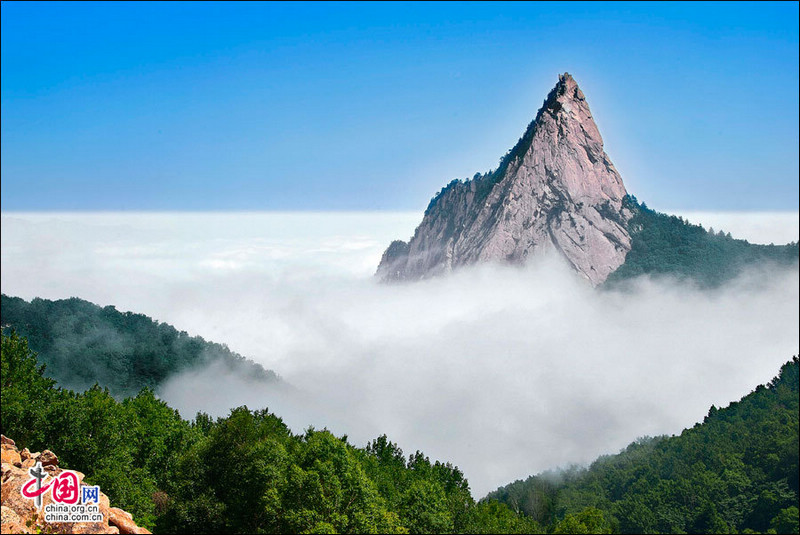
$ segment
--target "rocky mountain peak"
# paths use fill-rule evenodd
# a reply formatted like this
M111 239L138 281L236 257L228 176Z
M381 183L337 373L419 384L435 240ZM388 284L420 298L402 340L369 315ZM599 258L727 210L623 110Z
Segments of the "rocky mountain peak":
M567 104L571 101L585 101L585 98L577 83L569 73L566 72L559 76L559 81L549 95L545 102L545 109L552 110L556 112L560 111L565 103Z
M625 223L630 216L622 207L622 199L627 194L621 178L604 151L602 139L583 93L570 73L563 73L548 95L533 121L517 144L504 158L496 171L464 181L453 181L433 199L421 223L409 242L394 241L384 254L376 274L384 280L404 280L424 278L477 262L492 261L522 263L529 257L554 252L560 253L576 271L596 285L623 263L631 244Z

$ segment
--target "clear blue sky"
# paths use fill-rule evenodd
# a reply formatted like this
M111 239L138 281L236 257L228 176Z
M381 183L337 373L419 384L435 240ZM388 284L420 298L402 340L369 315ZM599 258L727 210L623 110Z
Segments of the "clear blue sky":
M562 71L572 72L586 94L607 146L630 191L657 208L708 210L798 210L798 3L444 3L440 4L96 3L2 3L2 9L2 210L422 210L444 183L492 168L522 133Z

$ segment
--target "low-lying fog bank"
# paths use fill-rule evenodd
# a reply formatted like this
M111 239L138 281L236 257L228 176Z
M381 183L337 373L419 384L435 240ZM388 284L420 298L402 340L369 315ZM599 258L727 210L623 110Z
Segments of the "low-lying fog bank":
M188 418L199 410L222 416L233 406L267 407L283 417L294 430L324 426L360 445L384 432L408 453L420 449L433 458L451 461L464 471L477 498L500 485L539 471L617 451L639 436L678 432L703 418L711 404L725 405L775 376L781 364L798 352L798 270L749 273L721 289L705 292L667 281L643 281L630 293L594 291L553 258L521 269L488 265L411 285L379 285L370 277L384 248L393 238L408 238L420 214L352 214L4 214L2 224L2 292L28 299L77 297L142 313L222 344L276 371L297 389L288 393L263 390L238 377L221 377L218 370L197 370L176 378L162 388L161 395ZM795 213L753 223L760 228L785 228Z

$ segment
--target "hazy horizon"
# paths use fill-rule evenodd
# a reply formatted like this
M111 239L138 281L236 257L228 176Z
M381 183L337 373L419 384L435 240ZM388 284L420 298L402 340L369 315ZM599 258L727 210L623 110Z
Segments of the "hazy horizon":
M27 299L79 297L100 305L143 314L228 347L276 372L299 390L296 396L257 388L235 376L221 378L217 370L193 370L172 379L160 389L162 397L189 419L200 409L220 417L239 404L276 411L296 433L311 425L347 435L358 446L385 433L409 454L419 449L433 458L454 463L464 471L476 497L516 479L567 464L588 462L601 454L614 453L641 435L675 434L701 420L711 405L725 406L771 378L798 349L798 271L794 269L751 273L714 291L701 291L688 284L642 280L631 293L597 292L556 259L546 259L526 267L478 266L446 277L399 286L377 284L372 276L384 249L392 239L408 237L418 223L421 213L362 213L2 214L2 292ZM732 223L767 242L798 233L796 212L758 219L747 213Z
M431 197L451 181L492 170L523 135L561 73L570 72L584 93L608 156L629 192L650 207L754 243L783 244L800 240L800 5L796 2L369 2L98 2L1 2L0 26L0 174L0 291L25 300L77 298L146 316L222 344L276 372L297 389L287 392L255 385L215 368L189 370L160 385L159 395L188 419L199 409L221 417L240 404L273 410L295 432L324 427L360 446L384 433L409 455L417 450L462 469L476 498L515 479L615 452L641 436L677 433L703 419L711 405L726 406L775 376L781 365L800 352L800 281L797 267L756 266L710 291L669 277L639 277L625 292L596 290L555 255L538 258L521 267L486 263L413 284L380 285L373 276L390 241L411 238Z

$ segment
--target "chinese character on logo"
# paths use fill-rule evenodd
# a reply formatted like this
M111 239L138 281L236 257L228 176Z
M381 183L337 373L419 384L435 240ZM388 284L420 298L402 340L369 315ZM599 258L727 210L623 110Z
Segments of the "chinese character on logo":
M42 468L41 463L37 462L35 466L29 469L29 472L32 477L29 481L25 483L21 489L21 493L23 497L35 500L36 509L41 509L42 505L42 497L47 491L51 492L52 499L55 503L71 505L78 504L80 484L79 479L76 473L68 470L64 470L45 485L42 485L42 481L49 476ZM88 494L89 497L97 495L95 502L99 501L99 487L94 486L93 489L96 494ZM84 496L88 495L84 492Z
M74 472L68 471L63 471L55 478L52 484L51 495L54 502L72 505L77 504L79 499L79 481L77 476Z
M96 504L99 503L99 486L86 486L82 487L82 494L81 501L83 504L94 503Z
M34 467L29 469L29 474L33 477L22 487L21 492L23 497L35 500L36 509L41 509L42 505L42 495L49 490L51 483L47 483L43 488L41 484L43 479L49 476L42 468L41 462L37 462ZM30 489L35 485L36 489Z

